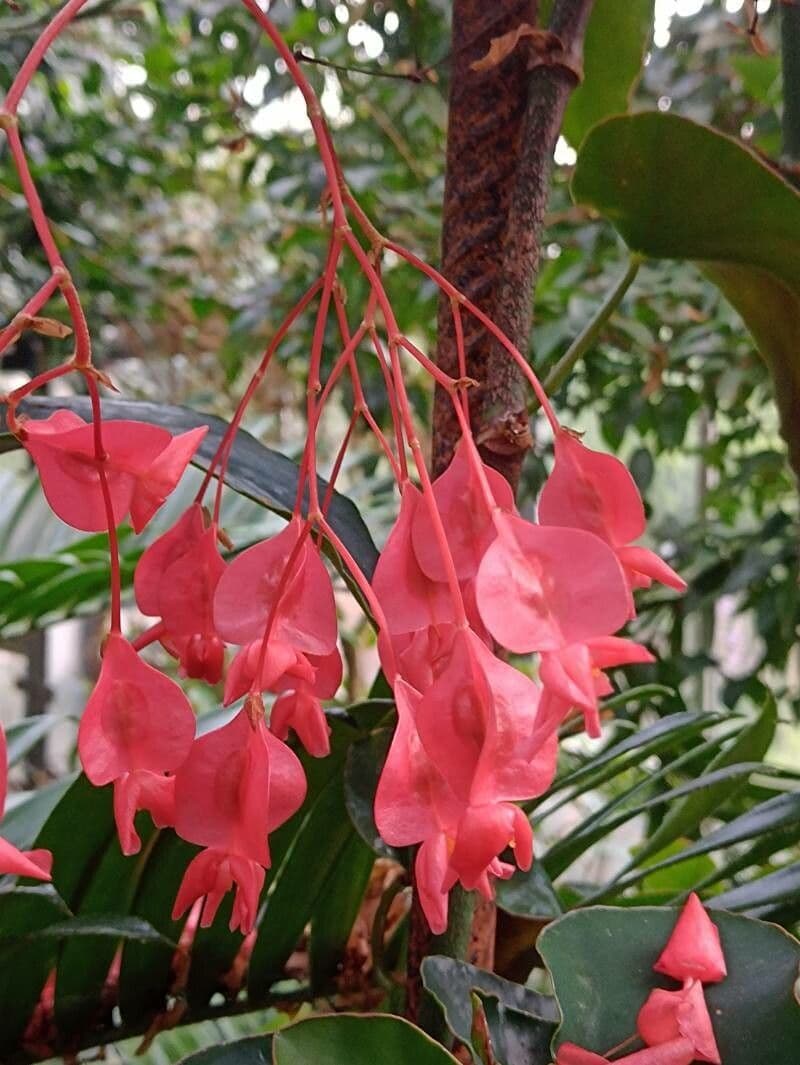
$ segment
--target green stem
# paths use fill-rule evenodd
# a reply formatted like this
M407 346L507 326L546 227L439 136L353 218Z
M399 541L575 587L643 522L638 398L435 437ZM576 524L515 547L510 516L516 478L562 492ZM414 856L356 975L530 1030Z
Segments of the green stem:
M566 380L578 362L594 344L634 280L643 261L643 257L634 251L630 256L626 271L605 299L594 316L575 339L544 380L543 386L548 395L552 395ZM533 401L532 410L538 409L538 401Z
M785 3L781 5L781 27L783 86L783 155L786 162L792 165L800 164L800 5Z
M466 959L470 943L475 902L475 893L466 891L457 883L449 894L449 914L448 927L443 934L432 937L426 955L440 955L462 961ZM429 994L423 992L416 1024L442 1044L448 1045L452 1040L444 1020L442 1010Z

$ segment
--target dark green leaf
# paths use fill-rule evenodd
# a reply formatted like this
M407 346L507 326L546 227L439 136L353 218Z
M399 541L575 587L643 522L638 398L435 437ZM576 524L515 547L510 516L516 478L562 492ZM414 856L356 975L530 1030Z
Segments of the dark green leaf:
M378 1065L456 1065L456 1059L438 1043L406 1021L397 1017L375 1014L369 1016L341 1014L337 1016L321 1016L302 1021L278 1032L273 1038L273 1065Z
M374 803L378 781L393 737L393 728L383 728L352 744L348 751L345 767L345 799L348 814L358 834L376 854L400 860L397 850L384 843L379 834L374 819Z
M652 988L666 983L651 970L676 921L676 909L595 907L570 913L548 927L540 937L539 948L551 974L563 1021L557 1037L603 1054L635 1033L637 1014ZM714 912L713 918L719 929L729 973L722 983L704 988L722 1060L728 1065L749 1065L764 1060L764 1048L769 1048L769 1065L795 1065L800 1037L800 1007L794 993L800 965L800 944L780 928L723 912Z
M273 1059L271 1051L272 1041L270 1036L255 1036L239 1040L223 1045L213 1046L182 1059L179 1065L271 1065Z

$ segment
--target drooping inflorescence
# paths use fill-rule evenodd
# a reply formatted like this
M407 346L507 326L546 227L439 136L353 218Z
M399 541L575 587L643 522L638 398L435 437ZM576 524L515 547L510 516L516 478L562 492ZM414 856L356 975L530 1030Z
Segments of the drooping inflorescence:
M612 689L604 671L619 664L652 661L649 650L617 634L634 613L633 591L657 580L681 590L683 582L665 562L635 542L644 532L644 511L635 483L619 459L586 449L578 436L560 425L542 387L520 352L487 317L433 268L378 233L347 189L317 99L288 47L256 0L242 1L274 44L304 98L327 178L325 200L331 212L325 270L282 322L245 391L192 506L142 554L134 579L135 602L154 625L132 643L123 633L116 525L127 518L139 533L175 487L203 437L202 428L176 437L152 424L104 421L98 386L111 383L95 368L82 305L52 236L27 165L16 118L20 98L50 44L86 2L70 0L40 37L9 91L0 116L52 277L0 335L2 352L58 290L65 297L75 338L73 357L6 396L7 423L36 463L47 499L58 516L77 529L108 532L111 560L111 618L100 675L81 722L78 747L85 774L97 786L113 784L117 828L124 853L138 852L135 812L147 809L155 823L204 848L187 869L175 905L176 918L202 899L201 923L210 924L226 891L236 891L230 926L248 933L255 924L269 856L268 835L299 808L306 792L302 766L287 741L292 733L315 758L329 754L329 731L322 702L335 696L342 676L333 585L320 551L325 540L347 567L375 622L382 667L396 697L398 724L377 791L375 820L387 844L417 845L415 881L430 927L445 930L449 890L457 883L492 897L494 879L532 865L532 825L517 803L546 793L555 773L559 727L577 711L591 736L600 735L599 700ZM282 340L301 316L316 305L308 368L307 432L293 514L283 532L226 561L219 505L232 444L246 410ZM518 514L509 484L483 463L471 434L462 316L475 317L528 378L555 436L555 464L532 522ZM365 419L399 485L399 513L372 580L363 573L327 519L333 491L356 421ZM447 376L401 331L381 277L381 258L388 249L434 282L452 303L460 378ZM407 359L422 367L451 397L463 434L450 467L432 483L418 439L404 377ZM156 640L178 661L181 675L224 685L224 702L245 701L228 725L196 739L193 711L180 685L144 661L139 652ZM17 408L36 388L66 373L79 373L92 401L91 423L64 409L41 421L25 420ZM324 497L318 487L316 437L323 410L340 381L349 380L355 403ZM385 435L369 408L358 373L363 358L377 360L386 389L392 429ZM349 255L359 266L370 289L357 326L351 329L338 277L339 264ZM0 843L0 871L46 876L50 870L42 854L21 855ZM332 316L342 342L325 382L320 378L327 323ZM505 660L504 652L537 656L537 680ZM202 504L214 478L217 488L211 508ZM267 714L263 693L277 696Z

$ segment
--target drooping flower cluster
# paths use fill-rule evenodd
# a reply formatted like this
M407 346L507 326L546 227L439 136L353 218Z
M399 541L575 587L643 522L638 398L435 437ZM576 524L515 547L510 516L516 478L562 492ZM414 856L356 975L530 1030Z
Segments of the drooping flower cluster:
M177 896L175 916L204 899L201 923L211 922L226 891L236 889L231 927L252 929L269 861L268 834L301 806L306 788L301 764L286 742L292 731L312 756L326 756L331 745L322 701L334 696L342 677L333 586L320 552L323 541L337 553L373 615L384 671L395 692L399 722L376 795L376 821L388 844L417 845L416 882L429 923L436 932L446 927L448 890L457 882L491 896L494 879L530 866L534 856L530 822L516 803L545 793L555 772L559 726L576 711L591 736L600 735L600 699L611 690L605 671L620 664L651 661L648 650L617 634L634 613L633 591L656 579L680 590L683 581L653 553L634 543L644 532L644 510L634 482L619 460L589 450L558 422L543 388L521 353L493 322L434 269L378 233L346 188L319 105L292 52L257 0L242 1L273 44L305 99L324 168L331 225L324 271L278 326L214 455L196 500L176 524L146 549L135 572L136 604L154 625L132 643L123 633L117 524L127 519L139 533L175 487L206 433L202 427L175 437L158 425L104 419L98 385L110 383L94 365L84 310L46 219L25 155L17 115L20 100L50 44L78 13L86 0L70 0L36 42L0 109L0 121L52 275L0 335L0 355L59 292L65 300L76 342L72 357L5 396L7 422L36 464L48 502L63 520L81 531L108 532L111 566L111 617L100 674L81 721L78 746L85 773L98 786L113 784L116 825L126 855L141 847L133 818L140 809L204 850L191 862ZM220 526L221 492L237 429L283 338L314 300L318 304L308 357L307 432L292 515L284 531L226 561L219 546L230 546ZM520 516L507 482L481 462L471 433L462 314L478 321L527 376L555 435L555 465L539 501L537 523ZM329 519L332 492L356 424L363 417L401 489L399 514L371 582ZM401 332L381 276L380 257L387 250L431 280L451 302L460 377L448 377ZM403 359L412 358L449 394L464 436L448 469L431 485L405 385ZM198 738L191 706L180 685L143 660L139 652L156 640L177 660L180 675L223 685L226 706L244 697L244 705L225 726ZM326 404L343 376L352 387L353 411L322 499L317 474L316 436ZM90 423L66 409L34 422L18 416L19 405L38 387L69 374L79 374L92 406ZM369 408L358 369L364 356L376 361L385 384L392 431L386 436ZM369 292L356 328L351 330L338 270L348 256L360 270ZM324 384L320 377L332 316L342 342ZM37 868L45 875L44 859L9 851L9 871ZM537 679L506 661L504 654L536 655ZM218 486L211 513L202 504L212 479ZM266 716L264 692L276 696ZM226 668L226 645L237 648Z
M653 989L637 1015L637 1034L647 1048L613 1060L620 1065L690 1065L700 1062L722 1065L702 985L724 981L727 971L718 931L695 893L689 896L664 950L654 965L654 970L682 984L679 990ZM608 1065L609 1057L586 1050L572 1043L563 1043L558 1050L557 1065Z
M398 678L395 684L400 722L378 790L375 816L383 838L395 845L421 844L416 861L416 880L432 930L441 932L447 924L447 893L456 881L492 897L491 878L511 876L514 866L500 857L510 847L520 868L529 868L533 856L530 823L510 802L535 798L547 790L555 773L558 728L573 709L582 712L589 735L600 735L599 699L612 689L604 670L624 663L653 661L647 649L615 634L634 613L632 591L654 577L681 588L683 581L653 553L629 543L644 530L643 506L634 482L620 460L587 449L573 433L558 430L554 468L539 501L538 524L519 516L506 481L482 463L471 438L463 437L448 469L434 482L428 500L409 482L403 486L400 513L377 568L373 585L384 612ZM497 657L496 645L518 654L538 653L538 684Z

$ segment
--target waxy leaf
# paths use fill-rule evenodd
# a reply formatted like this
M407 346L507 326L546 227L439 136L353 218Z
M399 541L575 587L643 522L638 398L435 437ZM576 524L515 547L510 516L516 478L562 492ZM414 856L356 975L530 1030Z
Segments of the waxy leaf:
M743 318L772 373L783 430L795 472L800 474L800 423L795 415L800 403L800 359L797 342L800 321L800 193L754 153L735 139L679 116L663 113L645 113L610 119L595 127L583 144L571 187L576 202L590 205L609 218L632 249L646 256L691 260L720 288ZM720 175L719 181L708 181L709 174Z
M337 1016L315 1017L295 1024L275 1034L273 1038L273 1065L378 1065L456 1065L456 1060L450 1053L419 1029L398 1017L377 1014L367 1015L341 1014Z
M552 977L562 1017L557 1042L570 1041L602 1054L635 1034L637 1012L655 986L675 986L651 970L676 923L677 909L593 907L573 912L553 923L541 935L538 946ZM800 965L800 942L776 926L716 910L711 915L720 932L728 973L726 980L704 989L724 1065L748 1065L765 1060L764 1051L768 1048L769 1065L795 1065L800 1037L800 1009L795 990Z

